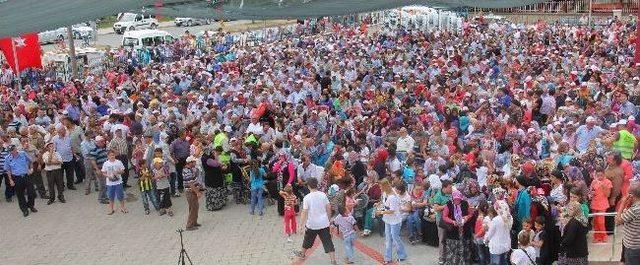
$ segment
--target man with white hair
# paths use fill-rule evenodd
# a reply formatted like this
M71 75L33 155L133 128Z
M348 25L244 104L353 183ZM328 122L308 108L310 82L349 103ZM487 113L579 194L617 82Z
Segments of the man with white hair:
M596 119L590 115L586 120L586 124L582 125L578 128L576 132L575 147L578 152L583 153L587 150L589 143L600 135L604 131L601 127L596 125Z
M66 179L66 185L69 190L76 190L74 183L74 172L75 167L73 163L74 161L74 156L71 145L71 139L67 133L66 129L61 123L56 126L56 135L52 137L51 141L54 143L55 148L62 157L62 168L64 172Z

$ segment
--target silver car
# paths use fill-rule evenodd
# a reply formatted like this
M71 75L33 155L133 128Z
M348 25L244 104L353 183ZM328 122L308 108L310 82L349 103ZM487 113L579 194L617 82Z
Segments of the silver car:
M193 18L187 17L177 17L179 18L175 18L174 23L176 26L184 26L189 27L199 25L210 25L211 21L208 19Z
M38 33L39 38L39 42L42 44L54 43L60 41L61 41L67 38L67 29L66 27L62 27L56 29L45 31Z

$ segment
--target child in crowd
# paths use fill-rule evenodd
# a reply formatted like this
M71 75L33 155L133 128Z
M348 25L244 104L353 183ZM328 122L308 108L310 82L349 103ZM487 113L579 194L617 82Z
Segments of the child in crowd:
M518 245L519 245L518 249L513 250L510 257L511 264L526 265L534 265L536 264L534 260L535 255L535 251L534 247L530 246L530 237L525 233L520 233L518 236Z
M412 210L408 217L407 222L409 234L409 240L410 244L414 245L421 240L421 214L423 216L425 204L424 191L422 186L419 185L414 187L411 193L411 208Z
M480 265L485 265L489 264L490 259L490 255L488 247L484 244L484 236L487 230L492 217L490 217L488 212L490 208L494 211L493 207L489 207L488 203L485 201L481 201L477 208L478 215L474 227L474 240L478 254L479 262Z
M169 182L169 175L168 170L162 158L161 150L159 156L156 150L156 156L153 160L153 166L152 171L153 179L156 183L156 188L158 193L159 209L159 215L161 216L167 213L169 216L173 216L173 212L171 209L172 204L171 199L170 187Z
M116 155L114 150L108 150L108 159L103 165L101 170L106 179L107 196L109 200L109 210L108 215L112 215L114 212L114 204L115 200L118 200L120 204L120 211L123 213L128 213L128 211L125 207L124 198L124 191L122 175L124 172L125 168L120 160L116 159Z
M135 171L137 177L140 177L142 168L145 166L148 161L145 160L144 155L144 151L146 150L147 146L142 143L141 139L134 138L134 140L132 144L133 148L133 150L131 156L131 164L133 165L134 173Z
M404 182L405 182L407 186L407 190L412 191L415 183L415 175L416 177L415 171L413 167L413 159L408 159L405 164L405 166L402 172L402 178Z
M264 202L263 196L265 180L264 179L266 172L264 168L260 167L258 161L252 161L250 165L249 173L250 177L251 200L250 201L250 214L253 215L256 207L260 216L264 215L263 214Z
M532 227L530 219L526 218L522 221L522 229L518 234L519 237L521 233L529 236L529 242L530 242L534 239L535 235L535 233L532 229Z
M581 188L573 186L570 190L569 199L569 203L565 204L568 205L572 202L578 202L580 205L583 212L584 216L589 216L589 212L590 213L588 204L584 201L584 195Z
M596 176L591 184L590 191L592 196L591 205L591 209L595 213L601 213L606 212L607 208L609 208L609 203L608 199L610 195L613 186L611 180L607 179L603 171L600 170L596 172ZM601 215L593 217L593 227L595 232L593 236L594 238L594 243L605 242L607 241L607 237L605 223L605 217Z
M357 226L356 221L353 215L349 214L344 207L338 207L339 214L332 219L331 223L338 228L339 233L342 233L345 254L346 264L354 264L354 242L357 236L358 227Z
M416 167L415 184L416 185L422 185L422 184L426 179L427 178L425 174L424 169L420 167L418 167L417 169Z
M535 220L534 226L536 233L534 238L531 244L536 250L536 255L535 259L537 264L543 264L544 255L547 253L543 253L542 249L547 246L545 244L545 239L547 236L545 229L545 225L546 219L542 216L538 216Z
M157 212L159 210L158 203L156 195L155 182L152 177L151 172L147 166L146 162L142 159L142 163L139 163L140 169L139 167L138 174L139 178L138 181L138 185L140 189L140 195L141 199L146 215L150 213L149 203L150 201Z
M296 218L295 207L298 203L297 197L293 193L291 184L287 184L279 193L282 198L283 198L284 202L284 219L285 233L287 236L287 242L292 242L291 235L296 232L297 228Z
M356 206L357 202L355 198L355 191L353 188L349 188L344 191L345 193L344 205L347 212L349 214L353 215L354 210Z

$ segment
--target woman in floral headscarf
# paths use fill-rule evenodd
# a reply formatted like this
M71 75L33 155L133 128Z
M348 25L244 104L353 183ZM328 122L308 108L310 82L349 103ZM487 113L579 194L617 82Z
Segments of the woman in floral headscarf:
M276 161L273 165L271 171L276 177L277 189L278 191L282 189L289 184L293 185L296 180L295 168L294 163L287 152L283 150L281 150ZM282 196L278 196L277 200L277 207L279 215L282 216L284 215L284 200Z
M557 252L560 236L560 231L556 223L556 218L552 215L550 206L546 196L544 196L544 190L540 188L539 189L529 188L532 199L531 206L531 220L535 221L540 217L542 217L544 221L544 225L542 229L536 231L538 236L542 236L543 243L540 247L540 251L537 263L543 265L551 264L558 259Z
M462 193L459 191L453 191L452 195L452 199L448 202L443 211L442 220L446 225L444 251L445 255L444 264L472 264L472 234L474 221L472 220L473 216L468 202L463 197Z
M607 165L602 156L598 154L598 151L596 147L596 143L592 141L589 145L586 152L580 157L580 161L586 172L593 172L599 169L604 169Z
M585 201L586 199L585 195L588 195L589 189L587 184L580 169L578 167L574 166L569 166L567 167L566 167L564 172L568 180L572 185L574 187L580 190L580 192L582 195L581 201Z
M520 165L522 160L520 156L515 154L511 156L511 158L510 163L508 163L503 166L504 178L511 178L519 175L520 173Z
M577 265L588 264L588 243L586 236L588 232L588 220L586 216L584 216L581 206L578 202L571 202L566 209L566 217L563 222L564 226L563 229L562 238L560 244L561 253L558 262L559 265Z
M484 193L482 193L479 186L477 181L476 180L471 178L466 178L463 182L461 186L462 194L468 199L466 199L470 206L474 207L474 208L478 206L479 205L481 201L486 201L486 197Z

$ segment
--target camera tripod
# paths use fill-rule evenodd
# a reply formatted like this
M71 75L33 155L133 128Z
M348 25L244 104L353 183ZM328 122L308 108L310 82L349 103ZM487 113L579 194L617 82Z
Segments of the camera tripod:
M185 248L184 247L183 238L183 234L184 230L183 229L179 229L175 231L180 234L180 242L181 248L179 256L178 265L184 265L188 264L186 262L187 260L189 265L193 265L193 264Z

